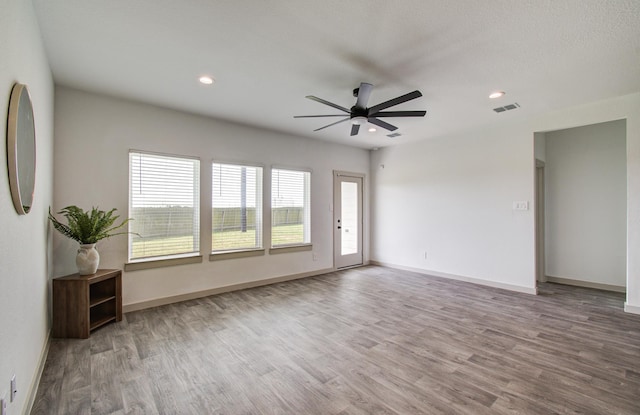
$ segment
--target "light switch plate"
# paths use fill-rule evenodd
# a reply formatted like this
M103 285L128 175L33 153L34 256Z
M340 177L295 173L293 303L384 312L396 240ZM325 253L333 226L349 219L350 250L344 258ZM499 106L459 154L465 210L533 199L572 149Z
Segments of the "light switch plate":
M513 204L513 210L521 210L525 211L528 210L528 201L514 201Z

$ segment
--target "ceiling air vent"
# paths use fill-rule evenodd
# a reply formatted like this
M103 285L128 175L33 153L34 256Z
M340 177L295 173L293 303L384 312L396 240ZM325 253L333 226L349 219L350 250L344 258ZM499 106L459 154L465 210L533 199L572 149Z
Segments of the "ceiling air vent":
M392 138L398 137L402 135L399 133L391 133L393 134L388 134L387 137Z
M509 104L502 107L498 107L493 109L496 113L499 113L519 108L521 106L517 103L513 103L515 104Z

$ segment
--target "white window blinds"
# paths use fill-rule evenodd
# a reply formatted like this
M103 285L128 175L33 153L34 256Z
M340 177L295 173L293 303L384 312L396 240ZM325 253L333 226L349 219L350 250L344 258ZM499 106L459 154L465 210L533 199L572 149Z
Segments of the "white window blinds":
M272 202L271 206L272 212L272 247L311 243L310 226L310 172L280 169L272 169L271 185Z
M129 230L138 234L129 236L129 260L154 259L161 257L190 254L199 254L199 185L200 167L198 159L138 152L131 151L129 155L130 177L129 217L133 219L129 223Z
M212 252L255 249L262 248L262 168L254 166L212 163Z

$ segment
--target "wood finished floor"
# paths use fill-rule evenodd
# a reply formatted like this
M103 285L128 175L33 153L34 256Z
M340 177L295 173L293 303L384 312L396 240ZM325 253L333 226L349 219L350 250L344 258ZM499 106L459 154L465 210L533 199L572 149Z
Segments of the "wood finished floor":
M99 329L87 340L53 340L31 414L506 414L640 414L640 316L623 313L623 294L544 283L537 297L380 267L371 266L200 299L126 314L122 322Z

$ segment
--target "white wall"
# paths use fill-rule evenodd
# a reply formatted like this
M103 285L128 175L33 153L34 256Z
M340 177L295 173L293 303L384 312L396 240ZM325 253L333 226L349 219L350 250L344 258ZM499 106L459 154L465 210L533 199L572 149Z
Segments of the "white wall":
M470 279L487 284L533 292L535 284L534 160L534 133L573 127L626 118L627 128L627 303L626 310L640 313L640 94L634 94L549 113L524 121L505 122L503 126L484 129L478 132L441 137L372 152L372 221L371 260L456 277ZM512 201L529 201L530 210L526 211L512 211ZM423 254L425 250L429 253L426 261Z
M625 287L626 283L626 124L624 120L610 122L550 132L546 133L545 195L546 276Z
M56 88L55 143L55 210L73 204L86 208L96 205L104 209L116 208L126 217L128 201L128 150L133 149L201 157L201 198L205 201L211 198L211 159L263 163L267 169L273 165L312 168L311 198L313 251L318 255L318 261L313 261L312 251L209 262L210 233L204 232L202 247L205 257L203 263L129 272L123 276L123 301L126 305L265 279L324 270L333 267L333 230L331 213L333 169L364 173L369 172L369 153L364 150L271 132L152 106L64 88ZM98 243L102 268L122 268L127 259L127 238L120 236ZM54 238L54 275L59 276L76 272L74 260L76 243L56 234ZM209 221L203 224L203 229L210 229L210 215L202 215ZM368 245L364 257L368 260ZM265 198L271 193L265 189Z
M532 211L512 211L513 201L532 201L533 187L532 153L533 145L530 133L513 129L501 131L482 131L464 136L448 136L386 148L372 154L372 172L374 192L372 203L372 238L371 258L378 262L480 280L497 285L533 293L533 266L534 234Z
M48 227L46 213L52 199L53 84L41 41L39 30L31 2L23 0L0 0L0 128L2 138L0 144L3 173L0 182L0 321L0 397L9 397L9 384L11 375L16 374L19 392L15 401L7 406L10 414L19 414L27 409L29 394L37 375L38 367L48 336L48 283L51 273L47 253ZM17 214L12 203L6 167L7 154L6 141L6 119L11 88L15 82L27 84L34 107L37 167L34 200L30 213L21 217Z

